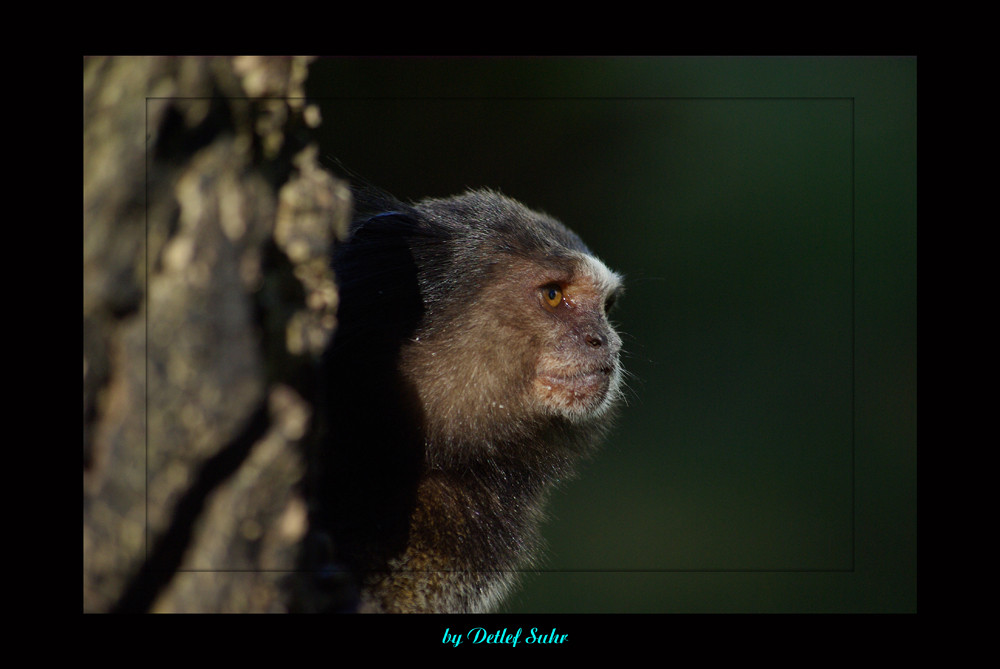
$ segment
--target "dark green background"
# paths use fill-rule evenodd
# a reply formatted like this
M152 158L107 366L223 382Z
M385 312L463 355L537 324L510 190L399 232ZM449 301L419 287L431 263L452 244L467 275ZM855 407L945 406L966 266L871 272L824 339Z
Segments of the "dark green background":
M816 611L916 611L916 58L746 58L322 59L311 68L309 93L322 109L321 153L403 199L452 195L471 187L493 187L553 215L580 233L597 255L626 276L628 291L615 315L627 344L628 405L600 454L552 498L548 556L509 603L509 610L531 612Z

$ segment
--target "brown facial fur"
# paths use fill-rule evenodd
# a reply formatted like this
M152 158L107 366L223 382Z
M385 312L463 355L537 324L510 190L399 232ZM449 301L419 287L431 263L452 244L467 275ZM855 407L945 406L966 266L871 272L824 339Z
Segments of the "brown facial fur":
M468 442L471 435L489 445L531 437L539 425L555 417L586 421L609 409L617 398L620 374L618 357L621 341L607 321L603 306L609 293L619 290L617 282L607 286L595 272L588 258L575 260L568 272L565 264L550 266L512 256L503 258L495 265L488 288L459 298L449 328L427 334L420 331L402 347L400 370L416 389L427 420L429 440L443 446ZM542 297L542 288L552 283L561 286L564 297L558 307L549 309Z

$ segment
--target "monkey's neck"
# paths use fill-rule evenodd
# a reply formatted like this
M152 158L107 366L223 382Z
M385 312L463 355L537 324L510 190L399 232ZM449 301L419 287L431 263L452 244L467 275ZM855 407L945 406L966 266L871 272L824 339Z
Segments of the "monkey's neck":
M559 474L568 472L569 463L554 460L542 468L534 458L487 458L463 468L427 470L421 480L410 520L409 536L404 554L390 562L390 572L377 576L369 587L363 609L408 612L460 611L479 612L490 610L516 582L520 570L529 564L539 544L538 528L546 495Z

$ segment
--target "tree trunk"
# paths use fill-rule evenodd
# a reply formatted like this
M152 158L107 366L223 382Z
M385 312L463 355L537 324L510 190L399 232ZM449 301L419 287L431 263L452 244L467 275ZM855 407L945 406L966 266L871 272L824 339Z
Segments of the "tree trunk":
M336 292L328 260L333 240L345 231L351 203L347 187L319 167L308 133L320 120L302 96L308 58L111 57L84 60L84 611L280 611L322 608L295 580L309 523L304 485L308 441L315 436L315 361L335 328Z

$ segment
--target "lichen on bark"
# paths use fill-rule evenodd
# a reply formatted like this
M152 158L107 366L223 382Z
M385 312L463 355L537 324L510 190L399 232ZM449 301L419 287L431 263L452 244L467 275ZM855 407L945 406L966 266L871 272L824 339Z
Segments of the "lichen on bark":
M346 186L319 166L309 132L319 119L302 92L310 59L273 57L105 57L84 59L84 611L282 611L294 606L288 575L296 570L308 519L301 485L316 411L311 369L335 328L336 288L327 260L334 240L345 231L351 200Z

